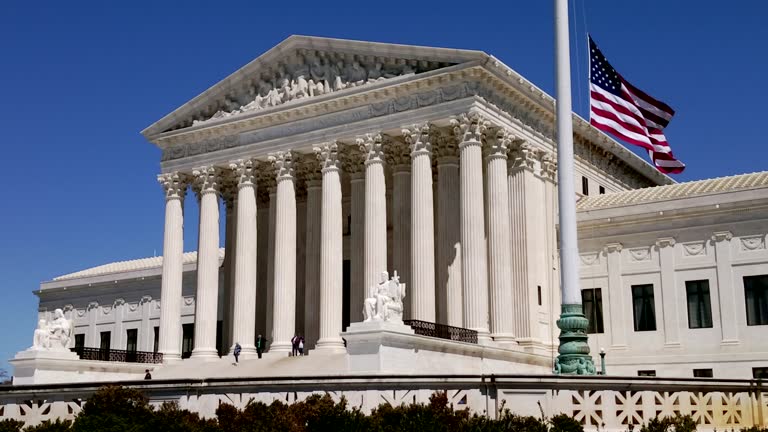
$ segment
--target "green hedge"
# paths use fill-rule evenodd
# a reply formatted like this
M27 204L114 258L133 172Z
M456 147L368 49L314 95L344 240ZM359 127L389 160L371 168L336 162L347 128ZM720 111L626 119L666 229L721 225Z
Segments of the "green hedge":
M242 411L228 404L219 405L215 419L202 419L198 414L179 409L176 403L165 403L158 409L154 409L143 394L135 389L112 386L102 388L90 398L74 421L46 422L38 426L23 428L23 423L12 420L0 421L0 432L188 432L267 432L275 431L298 432L329 431L339 432L366 431L392 432L399 431L432 432L442 431L473 432L580 432L584 429L577 421L563 414L546 419L515 415L505 408L497 420L463 410L455 410L448 402L446 392L436 392L430 398L429 403L394 406L382 404L367 415L356 408L349 408L345 399L335 403L329 395L312 395L303 401L290 404L275 401L268 405L261 402L250 402ZM643 432L682 432L695 431L695 424L690 416L679 416L674 418L654 419L642 427L627 429ZM768 429L752 428L741 430L747 432L768 432Z

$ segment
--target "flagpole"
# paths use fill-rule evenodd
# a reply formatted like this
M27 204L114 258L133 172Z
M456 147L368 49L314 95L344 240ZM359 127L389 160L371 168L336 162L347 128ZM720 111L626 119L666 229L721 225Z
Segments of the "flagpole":
M561 289L562 298L561 309L561 316L557 323L560 330L558 356L554 366L554 374L595 374L595 369L593 360L590 355L587 335L588 321L583 314L578 267L579 258L576 221L574 175L573 138L568 15L568 0L554 0L555 36L557 156L560 249Z

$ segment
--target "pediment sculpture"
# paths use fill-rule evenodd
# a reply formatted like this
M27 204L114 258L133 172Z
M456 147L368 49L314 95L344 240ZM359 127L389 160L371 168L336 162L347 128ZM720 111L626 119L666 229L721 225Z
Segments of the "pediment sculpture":
M377 321L383 321L403 324L403 300L406 294L406 284L399 282L399 277L396 271L390 280L388 272L381 272L380 282L376 285L369 288L368 298L365 299L364 306L364 322Z
M390 78L414 74L436 69L448 65L443 63L416 60L396 59L322 52L303 52L296 55L292 61L286 64L280 64L273 70L263 72L243 93L229 95L224 102L219 103L219 109L209 118L193 120L193 125L242 113L260 110L280 105L292 101L317 96Z
M34 338L32 350L41 351L52 351L69 352L69 345L71 341L73 332L72 321L66 318L62 309L56 309L54 313L54 319L49 322L43 319L39 320L38 327L34 333Z

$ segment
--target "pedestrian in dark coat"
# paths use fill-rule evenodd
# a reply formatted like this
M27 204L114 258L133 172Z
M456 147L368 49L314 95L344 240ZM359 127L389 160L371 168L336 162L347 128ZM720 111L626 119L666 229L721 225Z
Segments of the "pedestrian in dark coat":
M265 349L267 341L261 334L259 334L256 340L256 346L258 358L260 359L262 358L262 354Z
M239 357L242 349L240 344L236 342L235 346L234 347L233 353L235 360L235 364L238 364L239 362Z

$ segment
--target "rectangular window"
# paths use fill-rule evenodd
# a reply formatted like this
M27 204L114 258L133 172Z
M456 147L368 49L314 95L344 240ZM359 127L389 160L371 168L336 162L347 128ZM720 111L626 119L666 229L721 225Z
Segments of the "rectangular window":
M583 308L585 316L589 320L588 333L604 333L603 312L602 297L600 288L595 288L593 289L584 289L581 291Z
M635 331L656 331L655 309L653 289L653 284L647 284L645 285L632 285L633 306L634 326Z
M182 338L182 358L189 358L194 348L194 322L189 324L182 324L182 331L183 335Z
M606 192L605 188L603 187L605 186L599 186L599 194L605 194Z
M138 329L126 329L126 351L133 352L137 351L138 333Z
M758 379L768 379L768 367L755 367L757 368L752 368L753 378Z
M709 284L709 280L699 280L697 281L686 281L687 306L688 310L688 324L690 329L705 328L713 328L712 322L710 296Z
M693 369L693 375L694 377L705 378L712 378L713 376L713 370L711 369Z
M159 349L159 327L155 325L154 330L153 350L154 353L158 353Z
M643 377L655 377L656 375L656 371L654 370L638 370L638 376Z
M80 349L84 348L85 344L85 334L80 333L82 334L76 334L75 337L75 341L74 345L76 349Z
M768 275L760 275L756 276L746 276L743 278L745 294L747 321L747 325L751 326L758 325L768 325Z
M589 191L588 178L583 176L582 177L582 194L586 196L589 195Z
M99 350L100 348L98 359L102 361L107 361L110 359L111 337L111 331L100 332L100 341Z

